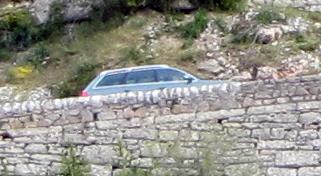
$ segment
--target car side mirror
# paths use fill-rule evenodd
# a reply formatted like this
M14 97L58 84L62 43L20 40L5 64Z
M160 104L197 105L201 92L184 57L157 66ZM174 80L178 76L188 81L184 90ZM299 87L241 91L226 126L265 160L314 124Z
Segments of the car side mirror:
M187 75L185 75L184 78L185 81L186 79L187 83L188 84L192 83L194 79L191 77Z

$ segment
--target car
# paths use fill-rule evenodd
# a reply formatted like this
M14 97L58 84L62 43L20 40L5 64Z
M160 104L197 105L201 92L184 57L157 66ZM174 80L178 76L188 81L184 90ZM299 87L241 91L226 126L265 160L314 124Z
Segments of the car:
M168 66L169 65L145 65L147 66L142 66L119 69L103 71L97 77L92 80L86 88L82 91L80 96L85 96L104 95L127 92L147 91L160 89L182 87L200 86L204 85L213 84L217 84L222 81L216 80L202 80L195 76L180 69Z

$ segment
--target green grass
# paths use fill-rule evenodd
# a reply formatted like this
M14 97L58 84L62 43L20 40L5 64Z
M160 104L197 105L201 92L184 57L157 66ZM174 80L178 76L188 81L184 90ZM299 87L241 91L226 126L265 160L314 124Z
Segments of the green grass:
M207 16L207 14L205 10L200 10L197 12L196 13L193 21L189 23L182 27L181 32L182 30L182 36L187 39L191 39L196 38L204 31L207 26L207 24L209 20Z
M11 58L13 53L5 49L0 49L0 62L2 62L9 61Z
M260 9L260 10L257 16L256 17L256 21L261 24L270 24L274 22L280 22L284 21L284 19L281 15L279 9L274 7L267 7Z
M297 34L297 36L295 38L295 42L296 44L294 46L301 50L306 51L313 51L317 49L321 43L320 39L318 39L318 37L311 33L299 33L301 34Z
M280 8L281 12L282 12L288 17L301 17L305 19L306 20L312 21L315 22L321 22L321 13L319 12L313 12L309 11L301 10L297 8L294 8L289 7L281 9Z
M195 20L190 23L187 22L188 16L179 15L172 17L168 17L170 21L179 21L180 24L188 23L182 31L161 31L157 36L157 43L153 43L153 48L146 44L146 28L153 25L161 19L163 14L149 10L137 12L127 17L119 16L109 21L105 22L94 21L90 22L85 22L76 25L74 39L66 42L61 35L55 35L41 42L45 49L37 44L32 44L28 50L30 53L34 53L40 61L49 54L50 59L55 62L46 65L45 69L36 70L24 79L20 80L18 86L22 88L30 89L44 85L62 85L62 89L66 89L58 96L61 97L72 95L77 95L80 89L89 82L92 77L91 73L97 73L103 70L112 69L122 67L151 64L166 64L180 68L202 77L202 73L197 70L197 63L199 59L205 57L202 52L197 50L194 41L205 28L209 19L215 19L215 24L223 31L227 28L223 18L230 15L229 12L212 12L208 13L198 12L195 17ZM227 43L225 47L222 45L222 52L239 51L245 51L249 50L253 47L260 50L261 54L255 56L255 59L265 63L277 63L281 56L276 54L281 52L279 48L269 45L262 47L256 44L252 45L253 40L253 36L251 32L234 34L234 39L239 41L235 43ZM317 39L319 34L314 34L310 36L298 37L294 41L293 36L284 36L283 40L289 40L288 44L291 49L293 55L301 50L312 51L321 43ZM89 71L91 76L84 80L74 77L82 63L93 63L96 67ZM286 13L294 15L297 12L306 18L318 20L318 13L311 14L303 11L296 11L290 8L280 9L280 13ZM7 60L15 53L0 51L0 56L1 64L8 64ZM186 34L185 39L179 34ZM254 58L244 58L250 61ZM268 17L268 22L272 19ZM5 84L2 80L1 85Z
M190 64L190 62L194 63L199 58L190 56L195 52L190 52L191 48L196 47L192 45L182 48L184 40L174 35L167 35L166 32L159 36L158 42L154 46L154 52L150 53L149 46L145 46L144 35L146 31L145 29L159 19L160 14L153 11L146 11L129 17L124 21L119 22L102 23L96 29L88 22L76 27L75 40L68 42L63 41L61 36L54 36L42 42L42 47L39 45L33 45L29 48L30 53L35 53L36 58L42 58L50 53L50 59L56 62L46 65L45 69L33 72L27 77L19 81L19 87L25 87L29 89L44 85L59 85L57 96L62 97L78 94L80 89L89 82L90 78L82 80L74 77L80 64L83 63L93 63L98 67L95 67L95 73L108 69L147 64L167 64L181 68L197 74L197 69L194 64ZM143 48L143 52L139 51ZM149 55L153 55L151 59ZM184 60L187 62L180 62Z

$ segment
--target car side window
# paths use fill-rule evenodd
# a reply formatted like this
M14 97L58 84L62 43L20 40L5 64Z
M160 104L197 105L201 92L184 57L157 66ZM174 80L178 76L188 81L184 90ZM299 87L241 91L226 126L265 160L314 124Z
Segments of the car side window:
M175 70L167 69L159 69L161 70L157 70L158 80L161 81L166 81L164 82L171 81L183 81L184 79L185 74L181 72Z
M97 85L96 87L111 86L115 85L119 85L124 84L124 79L126 74L124 73L119 73L121 74L117 74L107 75L102 79L101 80Z
M143 71L139 71L129 72L126 78L126 79L125 83L127 84L144 83L156 82L156 78L155 71L153 70L147 70Z

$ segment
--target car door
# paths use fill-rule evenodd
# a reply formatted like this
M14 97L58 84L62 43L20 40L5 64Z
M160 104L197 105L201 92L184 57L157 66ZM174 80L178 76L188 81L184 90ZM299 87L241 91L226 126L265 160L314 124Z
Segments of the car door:
M126 76L125 81L125 90L126 92L133 91L145 91L157 89L158 85L156 84L158 84L156 76L156 73L154 69L148 69L144 70L138 70L129 72Z
M124 81L127 74L128 73L116 73L112 74L109 74L101 76L93 87L91 91L90 89L90 95L100 95L117 93L124 92L126 88L125 86L124 88Z
M159 89L168 88L180 87L184 87L188 86L188 82L186 79L185 80L186 76L190 76L185 73L177 70L171 69L158 69L157 71L156 69L157 75L157 79L159 82L158 87L159 85Z

